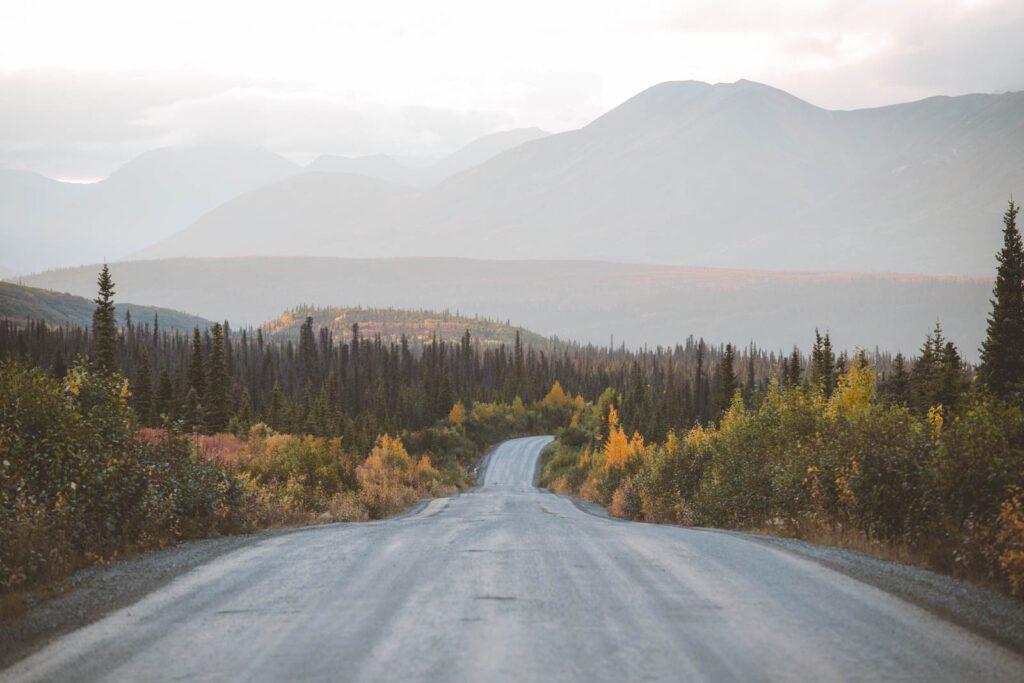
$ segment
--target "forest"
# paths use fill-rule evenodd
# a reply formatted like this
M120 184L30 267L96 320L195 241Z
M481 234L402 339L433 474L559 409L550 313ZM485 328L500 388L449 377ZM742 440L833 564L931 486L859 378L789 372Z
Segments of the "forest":
M760 530L840 543L883 544L936 568L1024 591L1024 253L1012 201L1006 215L991 315L979 366L969 365L937 323L914 358L877 351L837 352L828 331L808 330L809 350L780 353L753 345L713 344L691 337L673 347L631 349L559 342L483 342L467 331L457 340L364 333L356 321L343 333L308 312L295 334L269 334L262 328L233 329L227 321L187 333L162 327L160 320L116 319L114 273L102 268L92 327L0 320L0 515L0 587L9 592L59 578L80 565L197 536L314 521L355 520L389 515L423 498L471 486L473 464L489 446L512 435L554 432L559 436L545 458L544 483L554 490L598 500L618 516L649 521Z

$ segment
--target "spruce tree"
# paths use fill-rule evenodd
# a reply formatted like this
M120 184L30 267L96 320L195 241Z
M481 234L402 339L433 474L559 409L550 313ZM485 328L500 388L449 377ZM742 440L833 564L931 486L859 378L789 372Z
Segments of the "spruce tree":
M801 363L801 356L798 348L794 346L789 359L789 375L786 381L788 386L796 387L800 385L802 376Z
M252 422L252 399L248 387L243 387L239 403L237 415L240 430L243 434L247 433Z
M113 297L115 292L108 266L104 264L97 279L98 295L94 302L96 306L93 315L94 354L96 365L101 371L108 372L116 371L117 334L115 320L115 308Z
M696 420L700 423L704 423L707 419L706 380L704 369L705 344L702 337L698 343L696 351L696 365L694 377L694 393L693 402Z
M162 423L164 419L174 419L177 413L174 403L174 391L173 386L169 372L165 369L160 372L159 385L156 401L156 420Z
M203 402L205 411L206 428L212 432L223 431L227 424L231 414L230 395L230 380L228 373L224 342L224 332L220 323L215 323L212 328L211 352L207 364L206 390Z
M1024 247L1016 222L1018 206L1011 200L1004 216L1003 246L996 258L999 264L991 302L992 310L988 318L987 335L981 349L981 364L978 370L980 379L998 396L1005 399L1012 398L1019 400L1024 396Z
M514 395L521 397L524 395L525 376L525 364L523 348L520 332L517 330L515 335L514 350L513 380L514 386Z
M196 394L201 397L205 393L206 383L206 373L204 368L203 355L203 344L201 334L198 326L195 326L193 334L192 345L187 377L188 381L188 388L196 389Z
M50 368L50 374L55 378L59 380L63 380L67 373L67 365L59 348L55 352Z
M303 387L309 384L315 384L318 378L318 353L317 344L313 329L314 318L308 315L300 328L299 348L300 380Z
M198 393L194 387L190 387L185 398L183 408L183 417L186 425L191 431L198 432L203 430L204 420L204 410Z
M285 425L285 411L284 398L279 384L275 381L272 388L270 410L268 417L269 426L276 431L282 431Z
M832 348L830 337L828 333L822 337L816 328L815 333L815 342L812 352L809 380L810 384L820 386L826 396L831 396L836 384L836 358Z
M915 410L923 414L930 408L936 406L953 407L958 401L959 397L967 388L963 362L955 345L943 336L941 325L937 323L933 332L927 336L920 355L911 374L911 402Z
M135 410L143 426L152 426L151 414L154 401L152 391L149 357L146 347L142 347L136 361L136 373L134 385L132 386L133 402Z
M721 417L729 408L737 388L737 380L734 368L734 360L735 354L732 344L727 344L723 355L720 362L720 373L718 393L718 403L717 408L718 416Z
M893 361L893 365L892 374L887 383L887 392L892 402L896 404L905 406L909 405L911 397L910 379L910 375L907 371L906 366L905 359L902 353L897 353Z

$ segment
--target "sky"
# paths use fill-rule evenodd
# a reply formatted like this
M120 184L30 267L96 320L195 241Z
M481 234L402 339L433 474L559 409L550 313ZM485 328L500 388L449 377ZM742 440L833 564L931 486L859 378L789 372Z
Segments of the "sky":
M768 83L825 108L844 109L883 105L931 96L1024 89L1024 3L1019 0L721 0L713 1L485 0L297 0L281 1L7 0L0 4L0 167L33 170L55 178L80 181L103 178L135 155L154 147L216 144L270 149L303 164L323 153L351 156L386 153L410 163L427 163L486 133L535 125L552 132L577 128L645 88L668 79L730 82L743 78Z

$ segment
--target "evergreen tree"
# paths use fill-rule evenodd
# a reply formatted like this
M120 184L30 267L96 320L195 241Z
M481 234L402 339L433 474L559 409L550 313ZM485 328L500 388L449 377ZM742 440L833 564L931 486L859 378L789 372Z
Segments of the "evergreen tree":
M299 351L299 359L301 375L300 379L303 385L317 383L319 371L318 366L318 355L317 344L313 329L314 318L308 315L300 328Z
M228 372L224 343L224 332L220 323L215 323L212 328L211 352L207 364L206 390L203 402L205 413L206 427L212 432L222 431L226 427L232 411L230 397L230 380Z
M696 348L696 366L694 376L694 394L693 403L697 422L703 423L707 421L706 380L704 372L705 346L704 341L701 337Z
M190 387L185 398L183 408L183 418L187 428L193 431L202 431L204 423L204 413L198 392L196 391L195 387Z
M62 353L58 348L52 360L50 368L50 374L55 378L59 380L63 380L67 373L67 366Z
M734 395L737 389L737 381L734 369L734 350L732 344L727 344L723 355L720 362L719 384L718 391L717 413L720 418L727 411L731 404Z
M513 373L514 395L522 397L524 395L525 373L525 362L522 342L519 330L517 329L515 337L514 348L514 362Z
M905 358L902 353L897 353L893 361L893 367L891 376L887 382L887 393L891 401L895 404L906 406L910 404L911 396L911 392L910 375L906 368Z
M911 402L915 410L923 414L935 406L953 407L966 388L966 380L963 362L954 344L946 340L942 332L941 326L938 322L933 332L927 336L920 355L911 374Z
M203 355L203 343L198 325L194 329L187 377L188 381L188 387L196 390L197 396L201 396L205 393L206 381L206 373L204 368Z
M96 306L93 315L94 356L97 367L103 371L108 372L116 371L117 334L115 320L115 308L113 297L115 292L108 266L104 264L101 270L97 281L98 287L98 295L94 302Z
M251 396L247 387L243 387L239 403L239 407L237 413L237 418L241 434L247 433L252 423L252 401Z
M988 318L987 335L981 349L981 364L978 370L980 379L999 397L1021 399L1024 394L1024 247L1016 222L1018 206L1011 200L1004 216L1003 247L997 256L998 266L996 281L993 291L992 310Z
M620 412L622 424L627 433L638 432L649 438L653 436L653 406L646 379L638 362L634 361L632 365L629 384Z
M146 347L141 347L136 362L136 371L135 382L132 388L132 397L135 410L142 424L146 426L152 426L152 416L154 400L151 380L149 356Z
M270 411L268 417L268 421L271 428L278 431L282 431L285 426L285 411L284 398L279 384L274 381L271 397Z
M815 333L815 342L812 352L809 382L820 387L827 397L831 395L836 385L836 371L837 367L836 360L828 332L823 338L816 328Z
M751 342L747 359L746 370L746 379L744 385L744 397L747 405L751 407L753 400L756 387L756 378L755 365L756 349Z
M157 419L161 421L165 419L174 419L176 415L174 403L174 391L173 386L169 372L166 369L161 371L159 381L156 404Z
M800 353L798 348L794 346L789 359L789 376L786 381L786 385L794 387L799 386L802 378L801 361Z

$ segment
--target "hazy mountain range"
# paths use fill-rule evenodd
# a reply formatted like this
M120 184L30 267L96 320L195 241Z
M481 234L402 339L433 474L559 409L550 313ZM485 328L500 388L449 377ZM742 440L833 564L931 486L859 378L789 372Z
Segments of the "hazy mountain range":
M481 137L430 166L412 167L405 165L386 155L376 155L353 158L323 154L305 167L306 171L327 172L338 172L380 179L391 183L416 187L428 187L439 183L451 176L478 165L498 154L526 142L544 137L550 134L537 128L524 128L504 131Z
M759 83L740 81L729 85L671 81L648 89L579 130L534 139L515 146L428 189L414 188L383 168L355 177L356 163L314 165L339 170L319 179L293 178L242 195L209 212L184 231L138 253L142 257L268 255L542 257L803 270L888 271L989 275L1000 240L1000 217L1012 191L1024 192L1024 93L940 97L873 109L831 112Z
M423 187L437 183L512 146L547 134L537 129L518 129L482 137L431 166L411 169L385 156L350 158L323 156L304 168L272 152L217 147L152 150L127 163L102 182L87 184L60 182L29 172L0 169L0 241L5 246L2 278L12 274L100 260L122 258L186 228L207 212L244 193L266 186L268 194L276 193L275 184L308 171L331 170ZM297 209L304 199L292 197L288 210Z
M126 164L102 182L87 184L57 182L32 173L17 171L0 171L0 239L7 248L3 256L8 266L24 272L38 268L71 265L123 256L174 233L225 201L245 192L283 179L301 170L297 165L269 152L222 148L164 149L148 152Z
M872 109L830 112L760 83L668 82L644 91L579 130L550 135L536 129L520 129L484 137L431 167L410 168L388 157L320 157L304 169L270 152L232 149L161 149L142 155L101 182L89 185L61 183L26 172L0 171L0 237L5 247L2 266L19 272L124 257L296 255L599 259L620 261L826 271L895 271L989 276L1000 237L1000 216L1012 191L1024 192L1024 93L933 98Z
M653 345L678 343L691 334L716 342L757 343L766 348L787 350L795 343L807 350L816 327L830 331L839 348L865 347L914 353L938 319L968 359L975 359L984 331L992 280L985 279L877 274L797 273L575 261L492 261L457 259L363 259L280 257L270 258L176 259L114 263L111 267L119 298L192 311L206 318L256 326L296 305L389 307L457 312L510 321L544 335L599 344ZM88 296L94 295L97 265L51 271L23 279L28 284Z

